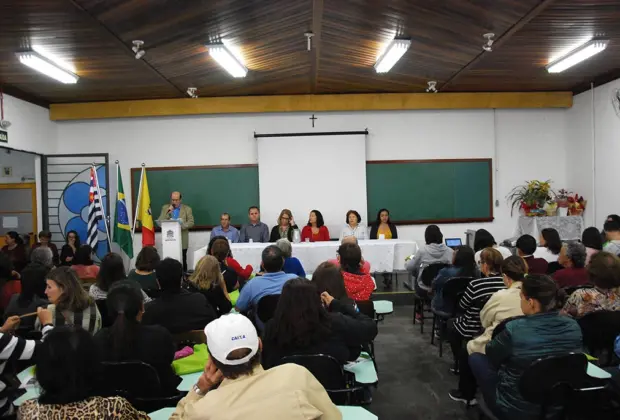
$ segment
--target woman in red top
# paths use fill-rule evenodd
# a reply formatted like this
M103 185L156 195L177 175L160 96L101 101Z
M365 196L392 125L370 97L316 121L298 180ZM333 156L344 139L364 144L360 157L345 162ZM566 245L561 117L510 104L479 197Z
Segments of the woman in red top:
M310 212L308 224L302 229L301 238L301 242L310 242L329 241L331 237L327 228L324 224L324 220L322 215L320 211L316 210L313 210Z
M247 265L244 269L239 262L234 259L230 250L229 249L228 255L225 259L226 265L235 271L240 278L244 281L248 280L251 276L253 272L253 268L251 265ZM228 241L225 236L215 236L210 239L207 249L206 255L212 255L212 247L216 240L221 239Z
M363 273L361 269L362 265L362 256L360 246L354 243L343 243L338 250L338 257L343 273L345 288L349 297L356 301L365 301L369 300L372 293L376 287L375 280L367 273Z

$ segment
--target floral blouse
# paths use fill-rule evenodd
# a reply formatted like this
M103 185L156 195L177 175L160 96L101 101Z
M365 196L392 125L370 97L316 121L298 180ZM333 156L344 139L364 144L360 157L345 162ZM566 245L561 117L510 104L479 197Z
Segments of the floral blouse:
M580 318L591 312L605 310L615 311L620 310L620 288L608 289L592 288L588 288L578 289L571 294L561 312L574 318Z

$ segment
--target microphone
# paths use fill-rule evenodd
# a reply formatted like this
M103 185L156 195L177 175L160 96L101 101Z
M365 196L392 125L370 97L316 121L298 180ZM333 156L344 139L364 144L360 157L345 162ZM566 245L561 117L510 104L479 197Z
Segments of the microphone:
M167 213L171 213L172 212L174 208L173 205L170 205L168 208L168 209Z

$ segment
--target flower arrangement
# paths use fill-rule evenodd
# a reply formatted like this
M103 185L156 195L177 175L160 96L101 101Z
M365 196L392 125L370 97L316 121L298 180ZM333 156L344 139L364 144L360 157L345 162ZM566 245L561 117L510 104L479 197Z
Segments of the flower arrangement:
M565 189L560 189L556 194L555 199L556 203L557 203L559 208L568 208L569 206L569 198L573 193Z
M511 216L513 213L515 208L523 209L526 216L544 215L546 213L543 209L546 203L553 199L554 194L550 187L551 181L549 180L546 181L533 180L525 182L527 184L518 186L512 189L510 193L508 194L507 199L511 206Z
M568 204L568 214L577 216L582 215L586 207L587 201L583 197L578 194L573 195L575 196L570 196L567 198Z

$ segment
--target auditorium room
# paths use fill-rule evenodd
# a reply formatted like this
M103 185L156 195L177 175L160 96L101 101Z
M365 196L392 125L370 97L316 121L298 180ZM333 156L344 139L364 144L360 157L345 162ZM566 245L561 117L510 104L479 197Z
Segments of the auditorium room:
M0 419L358 420L603 420L620 418L620 159L620 0L2 0L0 10Z

